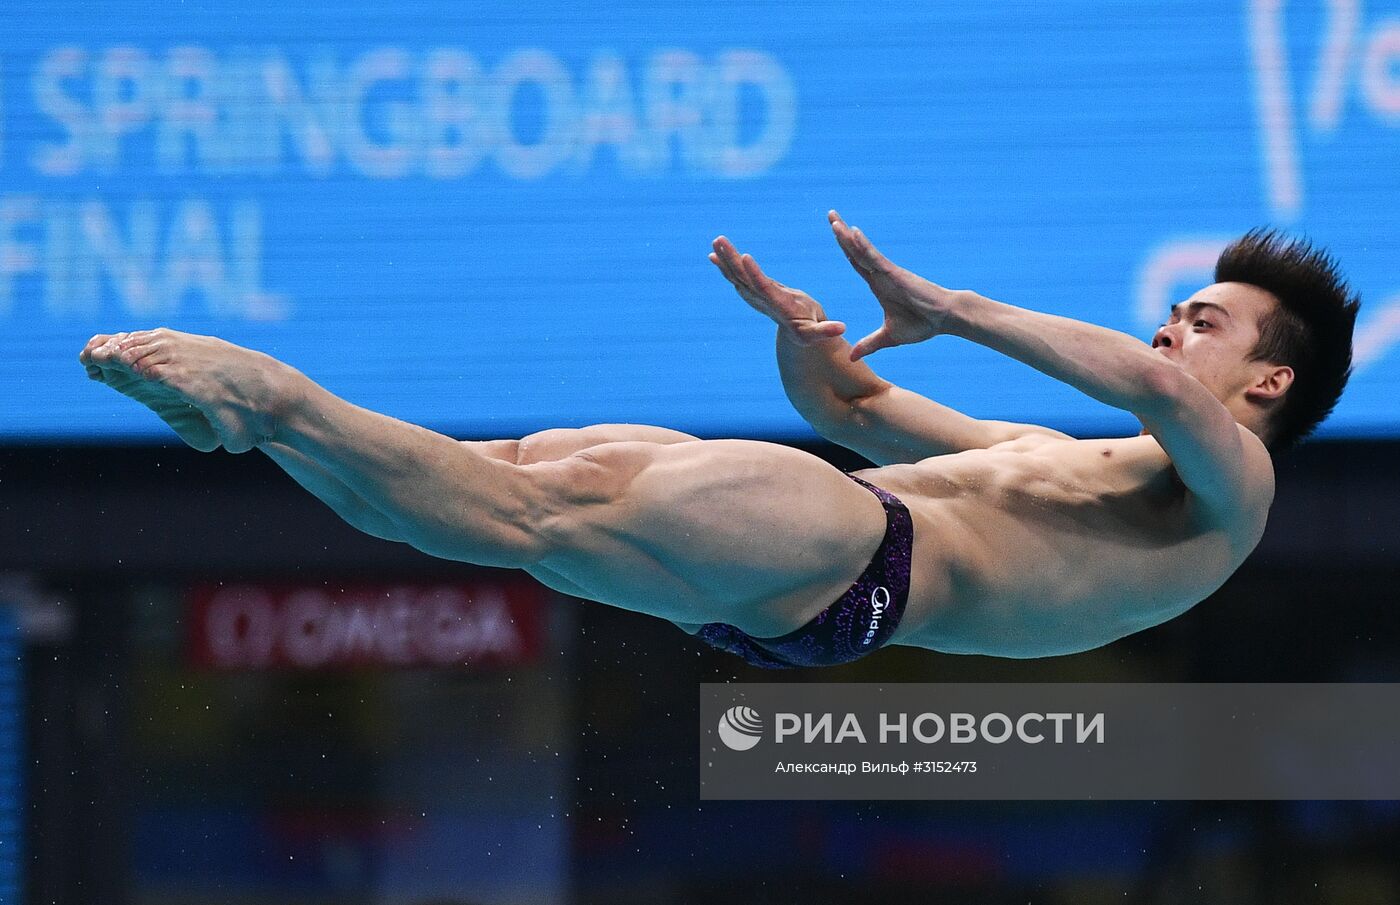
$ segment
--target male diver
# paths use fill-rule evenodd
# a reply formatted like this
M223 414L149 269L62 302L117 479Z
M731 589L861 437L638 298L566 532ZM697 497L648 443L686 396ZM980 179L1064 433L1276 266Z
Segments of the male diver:
M1036 657L1088 650L1177 616L1217 589L1260 541L1275 488L1271 456L1309 434L1333 408L1351 373L1351 336L1359 305L1325 252L1268 231L1252 231L1223 250L1211 284L1175 306L1148 345L1123 333L998 302L967 290L948 290L894 264L833 211L828 217L837 242L885 310L884 324L852 347L812 296L774 281L722 236L709 257L746 302L776 322L779 368L790 401L821 435L868 458L878 466L846 474L815 456L782 445L744 440L704 440L660 427L621 424L542 432L517 440L464 442L351 405L274 358L212 338L159 329L93 337L79 356L89 375L155 410L191 447L239 453L257 447L356 528L439 557L523 570L560 592L659 616L760 667L820 666L848 662L889 644L1010 657ZM941 335L960 336L1002 352L1139 419L1145 430L1127 439L1077 439L1041 426L974 419L881 379L860 358L880 349Z

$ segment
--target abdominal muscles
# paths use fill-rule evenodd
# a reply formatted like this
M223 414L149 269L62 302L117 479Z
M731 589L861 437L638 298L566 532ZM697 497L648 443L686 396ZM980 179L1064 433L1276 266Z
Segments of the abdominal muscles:
M1219 586L1239 564L1224 533L1194 527L1187 499L1159 446L1129 445L1127 454L1108 466L1097 447L1109 441L1047 444L1046 453L980 450L881 471L912 470L888 482L909 485L904 492L923 496L916 555L934 557L948 567L948 600L929 601L927 628L916 641L942 651L1018 657L1069 653L1093 648L1179 615Z

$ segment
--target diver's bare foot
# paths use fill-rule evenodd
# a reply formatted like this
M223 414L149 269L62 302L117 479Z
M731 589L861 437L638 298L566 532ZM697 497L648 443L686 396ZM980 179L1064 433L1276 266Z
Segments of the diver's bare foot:
M90 376L153 409L186 443L205 452L222 446L230 452L242 452L273 438L278 412L286 400L293 369L265 355L213 338L163 329L94 336L78 357Z
M220 447L219 438L211 424L197 408L185 401L173 390L154 379L145 379L127 370L114 367L108 362L95 364L90 353L112 339L120 340L125 334L108 335L101 334L92 338L80 356L89 377L127 395L151 409L169 425L185 443L201 451L208 452Z

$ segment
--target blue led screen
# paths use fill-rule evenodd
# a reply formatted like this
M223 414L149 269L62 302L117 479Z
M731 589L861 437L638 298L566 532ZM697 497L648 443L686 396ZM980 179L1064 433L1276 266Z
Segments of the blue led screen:
M155 417L86 379L74 358L90 334L162 325L221 336L277 355L354 402L463 436L484 437L605 421L652 422L710 435L797 436L806 430L781 393L770 324L739 300L706 260L710 239L723 232L782 281L809 291L858 338L879 324L880 310L831 240L823 214L834 206L896 260L942 284L1148 336L1169 305L1207 282L1215 253L1228 238L1261 223L1306 233L1333 250L1365 298L1353 385L1324 432L1334 435L1400 435L1400 241L1400 9L1356 2L872 4L463 4L420 0L371 6L273 3L98 4L18 0L0 12L0 318L15 374L0 395L0 438L97 440L174 439ZM1080 433L1132 431L1134 421L987 349L945 337L869 359L880 375L977 416L1033 421Z

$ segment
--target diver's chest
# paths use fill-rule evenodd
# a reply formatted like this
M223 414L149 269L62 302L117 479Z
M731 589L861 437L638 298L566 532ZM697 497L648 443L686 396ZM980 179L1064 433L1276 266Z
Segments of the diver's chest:
M1164 454L1150 455L1136 449L1084 442L1049 451L1031 453L1015 458L993 483L997 490L1012 497L1026 496L1048 503L1059 501L1078 506L1097 503L1119 510L1140 509L1143 515L1162 514L1180 508L1185 498L1185 490L1169 460Z

